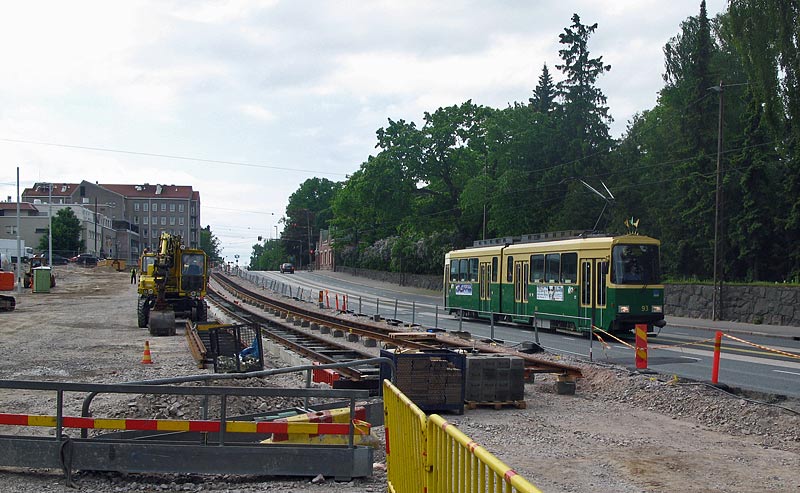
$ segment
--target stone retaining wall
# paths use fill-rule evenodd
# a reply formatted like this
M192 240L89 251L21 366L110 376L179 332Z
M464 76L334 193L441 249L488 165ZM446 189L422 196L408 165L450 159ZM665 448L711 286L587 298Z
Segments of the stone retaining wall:
M800 326L800 288L779 285L771 286L729 286L723 285L721 295L722 304L721 315L722 320L773 325ZM709 285L684 285L665 285L665 314L693 318L711 318L713 287Z
M773 325L800 326L800 287L778 285L772 286L725 286L722 291L722 320ZM710 319L713 289L711 285L669 284L665 286L665 314L674 316L705 319ZM405 274L337 266L335 270L357 276L390 283L438 291L442 290L442 276L409 274Z

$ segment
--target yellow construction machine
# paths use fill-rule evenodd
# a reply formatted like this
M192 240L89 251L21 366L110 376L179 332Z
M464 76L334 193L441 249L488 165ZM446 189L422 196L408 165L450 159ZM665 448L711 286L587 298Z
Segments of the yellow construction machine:
M140 257L137 314L139 328L148 327L151 335L175 335L175 318L183 318L195 321L207 321L207 306L205 300L208 277L208 265L206 253L202 249L187 248L183 245L181 236L162 233L158 251L145 253Z

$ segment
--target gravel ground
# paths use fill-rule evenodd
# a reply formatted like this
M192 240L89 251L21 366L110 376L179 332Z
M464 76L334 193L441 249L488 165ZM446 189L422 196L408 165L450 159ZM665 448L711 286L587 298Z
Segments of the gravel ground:
M461 415L443 416L542 490L549 492L787 491L800 492L800 401L762 395L732 396L693 382L675 381L668 376L635 374L618 367L559 359L581 367L584 374L573 397L555 394L553 377L543 376L525 385L527 408L478 408ZM135 287L129 284L129 275L97 268L83 269L71 265L55 267L59 285L50 294L18 294L16 312L0 313L0 378L109 383L209 372L197 369L182 336L153 338L136 326ZM299 492L314 491L373 492L386 491L382 444L375 450L376 465L373 477L338 483L330 479L258 477L231 477L207 475L153 475L80 472L73 476L82 492L178 491ZM198 405L175 397L156 398L112 396L96 400L92 409L95 417L195 417ZM68 491L60 471L0 469L1 490L19 492ZM0 412L52 414L54 397L15 391L0 394ZM233 403L233 415L296 405L288 401L251 401ZM300 377L282 376L258 380L237 381L237 385L300 387ZM53 433L45 428L0 427L0 433ZM66 414L78 415L83 396L66 397ZM140 364L145 340L149 340L154 365ZM749 400L767 401L795 412ZM373 429L375 437L383 436L383 429Z

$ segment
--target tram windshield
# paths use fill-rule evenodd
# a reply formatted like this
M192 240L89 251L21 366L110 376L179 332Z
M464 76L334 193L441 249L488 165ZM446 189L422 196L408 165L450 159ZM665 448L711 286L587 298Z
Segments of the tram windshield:
M657 245L628 245L620 244L612 247L612 283L619 284L660 284L659 249Z

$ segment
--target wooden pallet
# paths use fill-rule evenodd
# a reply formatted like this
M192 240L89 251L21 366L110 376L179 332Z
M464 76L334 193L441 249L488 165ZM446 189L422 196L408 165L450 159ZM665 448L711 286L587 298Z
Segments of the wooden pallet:
M525 409L527 406L526 401L522 400L516 401L489 401L485 402L473 401L465 401L465 405L469 410L475 409L478 407L492 407L498 410L504 407L510 407L512 406L518 409Z

